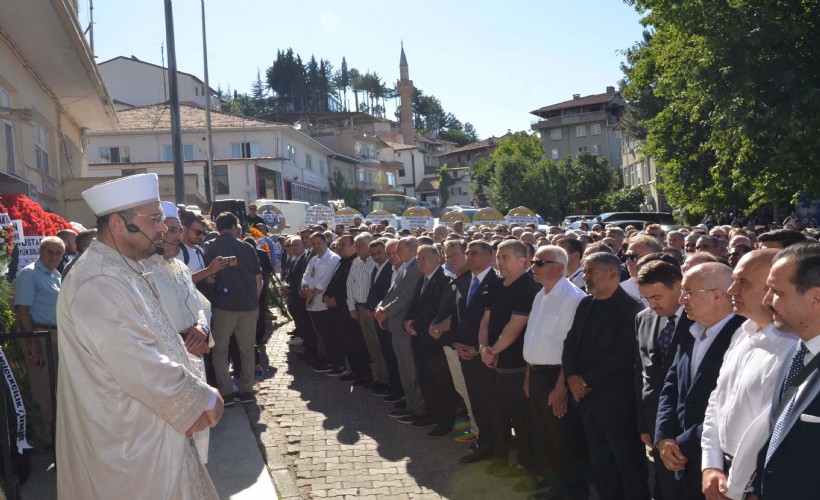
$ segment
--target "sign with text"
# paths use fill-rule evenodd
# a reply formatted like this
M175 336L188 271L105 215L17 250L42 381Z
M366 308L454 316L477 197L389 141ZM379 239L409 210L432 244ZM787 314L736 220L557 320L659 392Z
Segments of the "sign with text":
M387 225L395 227L398 227L398 219L395 214L385 210L380 209L370 212L367 216L367 220L374 224L379 224L383 221L387 221Z
M39 249L43 236L25 236L22 243L15 244L18 250L18 271L22 269L26 266L36 261L38 258Z
M538 219L534 211L524 206L518 206L520 207L513 208L509 211L506 217L507 224L517 224L524 227L527 224L533 224L538 225Z
M452 229L454 223L458 221L462 222L464 228L470 226L471 222L470 217L465 213L459 210L454 210L448 212L441 216L439 222Z
M490 226L500 224L506 224L506 219L499 211L491 207L487 207L481 209L476 212L473 218L473 225L479 226L480 225L485 225Z
M308 225L315 225L324 222L330 224L334 217L335 213L331 207L324 205L316 204L318 205L313 205L307 208L305 215L305 223Z
M24 233L22 220L17 219L11 221L14 228L13 243L16 245L23 243Z
M361 213L357 210L350 207L346 207L336 212L333 217L333 226L341 224L348 228L351 225L356 217L365 220Z
M402 228L410 229L411 231L420 228L427 230L432 230L434 225L434 220L431 213L427 208L417 206L409 208L402 214L401 223Z

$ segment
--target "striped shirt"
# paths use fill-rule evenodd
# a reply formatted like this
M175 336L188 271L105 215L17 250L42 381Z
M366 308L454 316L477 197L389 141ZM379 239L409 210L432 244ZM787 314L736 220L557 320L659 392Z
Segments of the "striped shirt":
M356 258L353 262L350 269L347 281L347 305L349 310L356 310L356 303L366 303L371 285L370 282L371 274L375 264L372 258L368 257L365 261L360 258Z

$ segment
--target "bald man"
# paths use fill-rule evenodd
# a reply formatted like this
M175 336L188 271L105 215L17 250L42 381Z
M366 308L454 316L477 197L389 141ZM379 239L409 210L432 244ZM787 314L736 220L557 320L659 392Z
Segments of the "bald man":
M710 395L716 386L724 355L735 335L746 318L735 314L730 297L727 292L732 283L732 269L725 265L717 263L706 263L694 267L685 273L682 281L680 300L688 317L695 322L690 328L689 335L683 335L680 339L674 360L667 374L660 398L656 423L655 443L666 468L675 473L676 477L682 483L685 499L702 498L701 450L701 437L704 419Z

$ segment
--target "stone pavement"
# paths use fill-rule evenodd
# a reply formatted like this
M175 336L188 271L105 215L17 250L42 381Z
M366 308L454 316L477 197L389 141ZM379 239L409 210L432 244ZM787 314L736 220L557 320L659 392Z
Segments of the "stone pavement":
M281 498L432 499L524 499L527 494L513 492L512 486L522 478L497 478L486 473L487 462L465 465L457 460L467 452L467 445L457 442L451 437L433 439L425 436L425 431L400 424L386 414L393 407L367 390L312 371L310 367L290 354L286 342L294 324L288 323L274 331L267 345L267 352L275 374L259 384L257 397L260 413L257 420L251 417Z

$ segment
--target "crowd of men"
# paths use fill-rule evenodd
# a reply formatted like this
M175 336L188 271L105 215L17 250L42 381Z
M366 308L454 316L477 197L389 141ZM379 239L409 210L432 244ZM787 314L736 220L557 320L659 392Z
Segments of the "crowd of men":
M820 427L820 378L814 356L820 348L820 243L793 229L765 230L703 225L666 231L658 224L623 229L590 221L581 232L552 227L544 234L532 226L437 226L431 231L410 231L359 219L349 226L314 225L286 239L282 286L295 326L289 345L314 371L369 390L386 401L385 414L434 438L449 436L469 444L461 463L488 461L487 473L505 477L521 476L516 491L533 491L532 498L589 498L592 483L600 499L779 498L816 498L806 474L819 465L812 437Z
M461 223L413 232L355 218L349 226L314 225L288 237L270 237L263 222L255 226L262 236L244 242L239 219L225 212L212 222L159 200L156 175L142 174L101 184L82 193L97 218L96 230L43 239L38 260L16 275L15 311L22 331L49 330L58 367L56 416L51 406L41 340L23 342L35 400L41 406L41 441L56 444L58 493L67 498L104 498L126 488L153 498L216 498L205 468L209 428L219 422L224 406L252 402L269 321L265 293L271 272L281 272L283 293L295 326L289 345L314 372L368 390L386 402L385 417L422 430L430 439L451 437L468 445L461 463L488 462L487 474L522 478L513 488L539 498L590 498L592 484L599 499L816 498L808 475L820 465L815 448L820 421L820 243L793 228L764 231L717 225L669 230L653 223L640 230L589 222L583 231L537 231L535 226L464 227Z

